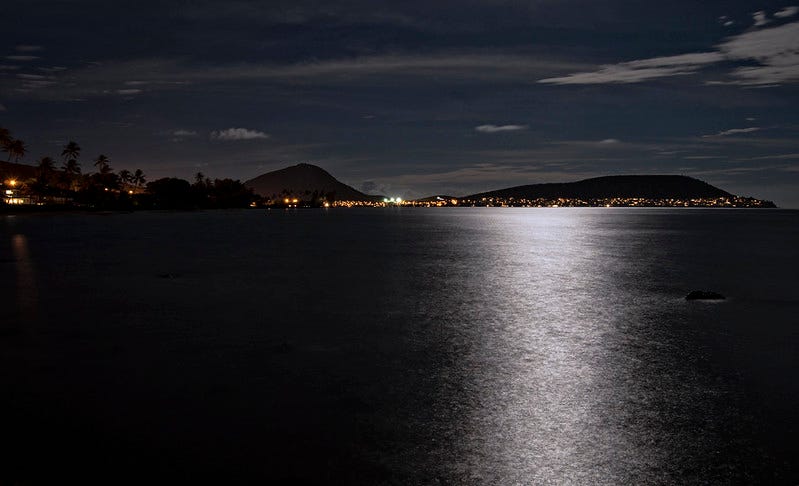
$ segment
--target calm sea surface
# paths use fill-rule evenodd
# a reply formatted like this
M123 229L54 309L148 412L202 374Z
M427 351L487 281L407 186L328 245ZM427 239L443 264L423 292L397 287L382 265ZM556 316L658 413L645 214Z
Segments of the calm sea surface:
M799 212L786 210L405 208L380 210L317 210L0 216L0 449L0 484L103 483L179 483L213 479L223 484L277 480L295 483L400 484L798 484L799 476ZM717 303L684 301L685 294L694 289L716 290L729 298Z

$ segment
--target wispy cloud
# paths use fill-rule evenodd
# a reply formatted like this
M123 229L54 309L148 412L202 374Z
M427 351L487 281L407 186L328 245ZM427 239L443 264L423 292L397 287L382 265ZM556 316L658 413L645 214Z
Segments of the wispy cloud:
M793 16L799 13L799 6L788 6L779 11L774 14L775 17L780 18L788 18Z
M34 52L43 50L43 47L38 45L18 45L14 47L17 52Z
M122 95L132 95L139 94L143 92L141 89L120 89L116 90L116 93Z
M516 131L528 129L527 125L515 125L511 124L507 125L498 125L486 124L475 127L475 131L483 133L492 133L510 131Z
M741 133L749 133L761 131L761 127L748 127L746 128L732 128L728 130L724 130L716 134L717 137L725 137L729 135L735 135Z
M720 52L703 52L630 61L617 64L601 66L599 71L576 73L561 77L548 78L539 80L540 83L557 84L561 85L576 84L636 83L653 79L681 75L692 74L706 65L722 61L724 57Z
M211 132L210 138L214 140L229 141L251 140L260 139L265 139L270 138L268 134L256 130L252 130L244 128L231 128L223 130Z
M772 21L769 20L765 11L757 11L752 14L754 22L754 27L760 27L766 25Z
M0 105L0 111L7 111L7 109L1 102Z
M778 154L765 156L751 157L750 160L795 160L793 159L799 160L799 153L789 153L787 154Z
M178 137L195 137L199 134L195 131L187 130L183 129L179 129L172 132L172 135Z
M621 143L620 140L612 138L608 138L610 139L605 139L598 142L599 144L604 145L613 145Z
M25 55L8 55L10 56L5 56L5 59L15 61L30 61L34 60L39 59L39 56Z
M246 63L210 66L191 65L177 59L144 59L121 62L110 62L68 70L69 83L50 93L36 93L39 98L47 96L58 98L101 96L113 93L121 86L134 88L147 85L149 91L176 89L191 84L227 83L257 81L301 83L311 85L326 85L349 84L386 79L396 82L396 76L429 80L430 75L442 79L456 79L460 82L479 82L490 80L526 81L567 69L585 69L585 64L546 59L537 56L485 51L475 53L444 51L421 55L376 55L287 64L265 63Z
M43 75L25 74L21 74L23 73L15 75L17 78L22 79L29 80L33 80L50 79L50 77L48 76Z
M170 137L170 141L177 143L182 142L190 138L194 138L198 136L198 132L192 130L178 129L171 132L167 132Z
M737 62L749 64L732 69L728 74L732 79L708 82L707 84L729 84L749 86L764 86L799 81L799 45L796 41L799 36L799 21L773 27L749 31L728 38L716 46L714 51L691 53L679 55L630 61L600 66L598 70L574 73L564 76L541 79L537 82L557 85L590 84L637 83L674 76L693 74L706 67L724 62Z

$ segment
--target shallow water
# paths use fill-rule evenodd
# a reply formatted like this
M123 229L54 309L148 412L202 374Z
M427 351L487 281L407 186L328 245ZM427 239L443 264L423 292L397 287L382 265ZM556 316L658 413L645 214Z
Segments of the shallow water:
M275 479L314 483L385 484L544 484L796 483L799 479L797 352L799 297L799 212L785 210L406 208L381 210L160 212L107 215L0 216L0 386L4 391L0 411L10 425L5 442L14 445L0 459L0 482L48 483L54 478L81 478L87 482L220 479L228 483ZM715 290L729 297L723 302L686 302L683 296L695 289Z

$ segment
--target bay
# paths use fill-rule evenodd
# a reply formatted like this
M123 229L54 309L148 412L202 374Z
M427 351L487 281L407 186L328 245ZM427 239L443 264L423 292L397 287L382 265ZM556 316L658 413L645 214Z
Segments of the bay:
M796 383L799 297L799 212L782 210L583 208L393 208L336 210L165 212L4 216L0 219L0 386L4 391L0 411L8 425L0 479L42 485L56 478L80 478L87 482L193 481L212 478L229 483L250 483L264 480L335 484L560 484L796 483L799 387ZM695 289L713 290L728 296L722 302L688 302L684 295Z

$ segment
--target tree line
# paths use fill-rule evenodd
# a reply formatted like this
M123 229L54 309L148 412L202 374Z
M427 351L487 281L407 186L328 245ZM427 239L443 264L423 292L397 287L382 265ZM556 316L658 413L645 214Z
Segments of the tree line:
M247 207L258 200L240 181L229 179L209 179L199 172L195 177L194 183L181 179L169 177L148 182L142 169L113 171L109 157L104 154L99 155L92 161L94 172L83 173L80 160L81 146L73 140L62 147L60 168L54 158L49 156L42 157L29 169L23 177L18 178L11 172L20 172L21 165L15 167L17 171L7 168L4 172L0 166L0 183L4 192L3 203L13 200L31 205L73 207L96 209L174 209ZM7 154L6 162L18 164L29 151L25 142L12 136L8 129L0 127L0 149Z

